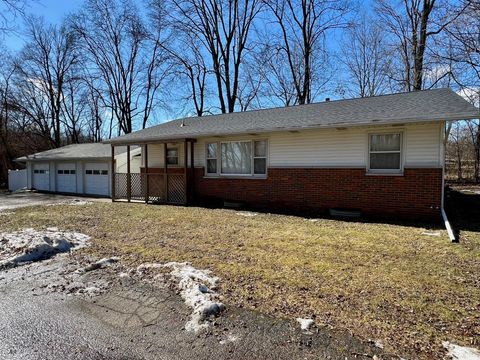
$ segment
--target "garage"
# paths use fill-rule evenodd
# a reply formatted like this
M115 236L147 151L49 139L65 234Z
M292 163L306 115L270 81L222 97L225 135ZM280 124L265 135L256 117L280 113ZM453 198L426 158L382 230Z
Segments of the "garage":
M76 167L75 163L58 163L56 171L56 191L64 193L76 193L77 189L76 182Z
M92 195L100 195L109 196L109 186L110 182L109 171L109 165L106 163L85 163L85 194Z
M25 163L27 188L35 190L72 194L107 197L111 196L112 149L110 145L99 143L85 143L81 144L74 144L29 155L16 159L17 162ZM115 163L126 164L126 154L124 149L117 148L114 157ZM132 151L131 157L138 154ZM142 161L138 161L139 168ZM137 152L140 153L140 147Z
M37 190L42 191L50 191L50 180L49 163L35 163L33 166L32 187Z

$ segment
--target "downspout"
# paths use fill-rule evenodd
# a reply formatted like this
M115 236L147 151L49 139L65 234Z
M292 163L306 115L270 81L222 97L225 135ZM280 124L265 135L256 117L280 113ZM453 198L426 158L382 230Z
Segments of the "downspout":
M446 154L445 150L446 138L445 139L446 131L446 122L444 122L444 126L441 126L441 146L442 176L442 181L441 204L441 213L444 223L446 229L451 242L458 242L456 237L451 226L446 213L444 209L445 187L445 154Z

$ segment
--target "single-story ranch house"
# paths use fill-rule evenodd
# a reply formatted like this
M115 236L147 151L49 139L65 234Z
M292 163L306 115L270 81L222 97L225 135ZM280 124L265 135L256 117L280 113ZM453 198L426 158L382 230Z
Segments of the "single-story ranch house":
M114 199L122 198L169 203L191 203L210 204L239 203L254 207L288 210L325 211L329 209L353 209L369 215L435 219L440 218L443 201L444 146L446 121L479 118L479 110L448 88L357 99L330 101L313 104L181 119L172 121L106 141L113 148L119 146L140 146L142 150L140 173L127 172L117 173L113 180L128 185L112 194ZM134 195L130 189L141 187L140 197Z

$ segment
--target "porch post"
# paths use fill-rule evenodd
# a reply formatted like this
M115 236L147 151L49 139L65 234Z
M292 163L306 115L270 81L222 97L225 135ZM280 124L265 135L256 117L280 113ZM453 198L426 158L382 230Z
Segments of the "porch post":
M144 165L145 173L145 177L146 181L145 188L145 203L148 204L149 198L149 185L148 166L148 144L145 144L145 157L144 155L145 163L145 167Z
M168 197L169 199L168 192L168 185L167 164L167 144L165 141L164 146L164 184L165 198L165 202L168 202Z
M194 142L192 139L190 142L190 159L191 163L190 166L191 170L190 181L190 201L192 202L194 201L195 185L195 177L194 158Z
M189 186L187 166L188 166L188 143L186 139L185 138L184 145L184 189L185 203L188 203L189 190L188 187Z
M131 177L130 158L130 145L127 145L127 199L129 203L131 200Z
M112 143L111 148L111 188L112 202L115 201L115 179L116 175L115 170L115 157L114 146Z

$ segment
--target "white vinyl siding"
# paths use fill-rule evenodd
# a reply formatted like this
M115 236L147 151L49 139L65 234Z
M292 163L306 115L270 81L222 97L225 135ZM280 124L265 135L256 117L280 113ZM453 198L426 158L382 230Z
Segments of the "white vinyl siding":
M265 134L201 138L195 143L195 166L205 167L205 155L206 143L239 140L268 139L268 150L267 167L342 167L367 168L368 162L368 135L377 131L390 132L403 132L403 168L416 167L442 167L440 156L442 122L435 123L410 124L405 126L373 127L374 126L339 129L319 129L294 132L278 132Z
M164 144L148 144L148 167L164 167ZM168 149L174 149L174 148L178 149L178 165L167 165L170 167L184 167L184 142L179 142L177 143L171 143L167 144ZM144 166L144 156L142 156L142 166ZM144 153L144 149L142 149L142 154ZM197 146L195 143L195 147Z

